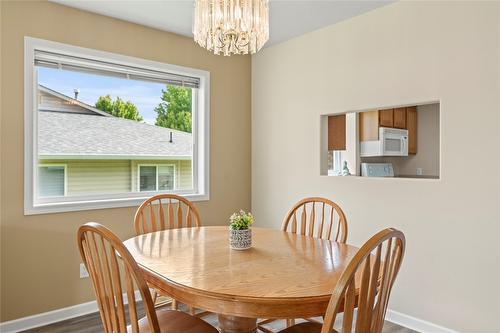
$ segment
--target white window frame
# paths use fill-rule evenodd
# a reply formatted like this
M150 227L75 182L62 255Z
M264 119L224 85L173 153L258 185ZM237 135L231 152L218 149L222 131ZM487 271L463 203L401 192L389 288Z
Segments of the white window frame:
M342 155L341 151L337 150L327 152L332 154L332 166L333 168L329 170L329 175L337 176L342 174L342 170L343 168L341 159Z
M177 170L176 165L171 163L167 164L161 164L148 163L144 164L138 164L137 167L137 180L136 178L137 186L137 192L158 192L158 185L159 167L162 166L172 166L174 170L174 185L172 190L167 190L164 192L169 192L176 191L178 186L177 177ZM141 191L140 188L140 167L142 166L152 166L156 167L156 190L154 191Z
M64 187L63 192L64 190L64 196L67 196L68 181L67 164L59 164L41 163L37 165L37 168L42 167L63 167L64 169Z
M24 137L25 141L24 154L24 214L29 215L72 211L137 206L150 196L152 192L129 192L121 194L78 196L70 196L56 200L45 198L37 198L37 181L38 165L37 126L38 122L37 103L37 84L36 69L34 65L34 56L35 50L40 50L104 61L187 76L199 78L200 86L197 90L193 90L193 104L197 106L193 108L193 158L192 162L193 190L177 190L176 194L182 195L191 201L209 201L209 186L210 106L210 72L202 70L152 61L128 56L49 41L25 36L24 71Z
M341 173L343 169L342 160L342 151L335 151L333 152L334 166L334 171Z

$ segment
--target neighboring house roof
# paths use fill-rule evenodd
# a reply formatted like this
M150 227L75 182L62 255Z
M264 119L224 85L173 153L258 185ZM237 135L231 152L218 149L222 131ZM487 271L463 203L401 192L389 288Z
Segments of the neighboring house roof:
M192 135L189 133L139 122L107 115L83 114L59 111L47 111L39 110L38 115L38 150L39 158L46 159L165 159L173 157L177 159L191 158L192 152ZM172 132L172 143L169 139Z
M44 86L39 84L38 87L39 90L46 93L58 98L59 98L73 105L77 105L94 113L104 116L110 117L113 116L108 113L98 109L90 105L61 93ZM47 110L43 109L46 111L54 111L52 110Z

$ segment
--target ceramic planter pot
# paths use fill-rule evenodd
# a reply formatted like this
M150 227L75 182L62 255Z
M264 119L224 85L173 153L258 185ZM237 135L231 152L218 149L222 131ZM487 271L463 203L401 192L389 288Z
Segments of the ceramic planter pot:
M229 235L230 247L235 250L245 250L251 248L252 244L252 236L251 229L237 230L235 230L229 229Z

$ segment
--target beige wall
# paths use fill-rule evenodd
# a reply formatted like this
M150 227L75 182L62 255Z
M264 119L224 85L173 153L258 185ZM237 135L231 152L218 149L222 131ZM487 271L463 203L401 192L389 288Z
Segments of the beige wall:
M211 130L210 201L196 203L205 224L224 224L231 213L239 208L248 209L250 205L250 56L221 57L214 56L195 45L192 39L43 1L37 2L16 1L12 2L1 1L1 95L1 185L1 322L92 300L93 296L89 279L79 279L79 265L80 261L75 238L77 227L84 222L92 220L106 224L122 238L133 236L132 220L135 208L108 209L69 213L28 216L23 215L23 51L24 36L29 36L168 63L208 70L211 74Z
M303 196L317 195L329 197L340 204L348 216L350 243L360 244L378 230L390 226L403 230L407 237L407 253L391 299L390 309L463 332L500 332L500 155L500 85L500 2L399 2L263 50L252 58L252 208L258 226L278 227L287 209ZM441 102L441 161L442 177L438 180L392 179L320 176L320 115L387 106L437 101ZM468 160L472 151L474 159Z

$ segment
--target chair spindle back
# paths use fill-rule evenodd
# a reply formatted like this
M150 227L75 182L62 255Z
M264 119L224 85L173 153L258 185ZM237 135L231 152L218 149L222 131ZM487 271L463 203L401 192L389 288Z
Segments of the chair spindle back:
M401 265L405 249L405 238L402 232L390 228L381 231L368 240L355 255L342 274L332 294L325 317L321 333L331 333L337 314L343 310L342 329L339 333L381 333L392 287ZM356 316L354 311L357 305Z
M139 206L134 218L134 227L137 235L157 231L186 227L196 227L200 226L200 217L194 205L188 200L183 197L173 194L159 194L148 199Z
M292 207L286 215L282 225L282 230L309 236L331 240L345 243L347 239L347 221L344 213L340 207L332 201L325 198L317 197L309 197L301 200Z
M127 333L127 323L129 323L132 333L139 333L139 318L135 295L135 288L140 291L151 332L159 333L160 329L154 306L149 289L136 262L117 236L101 224L90 222L78 228L78 242L80 253L91 278L98 304L103 325L106 333ZM128 301L128 305L125 299L124 294Z

